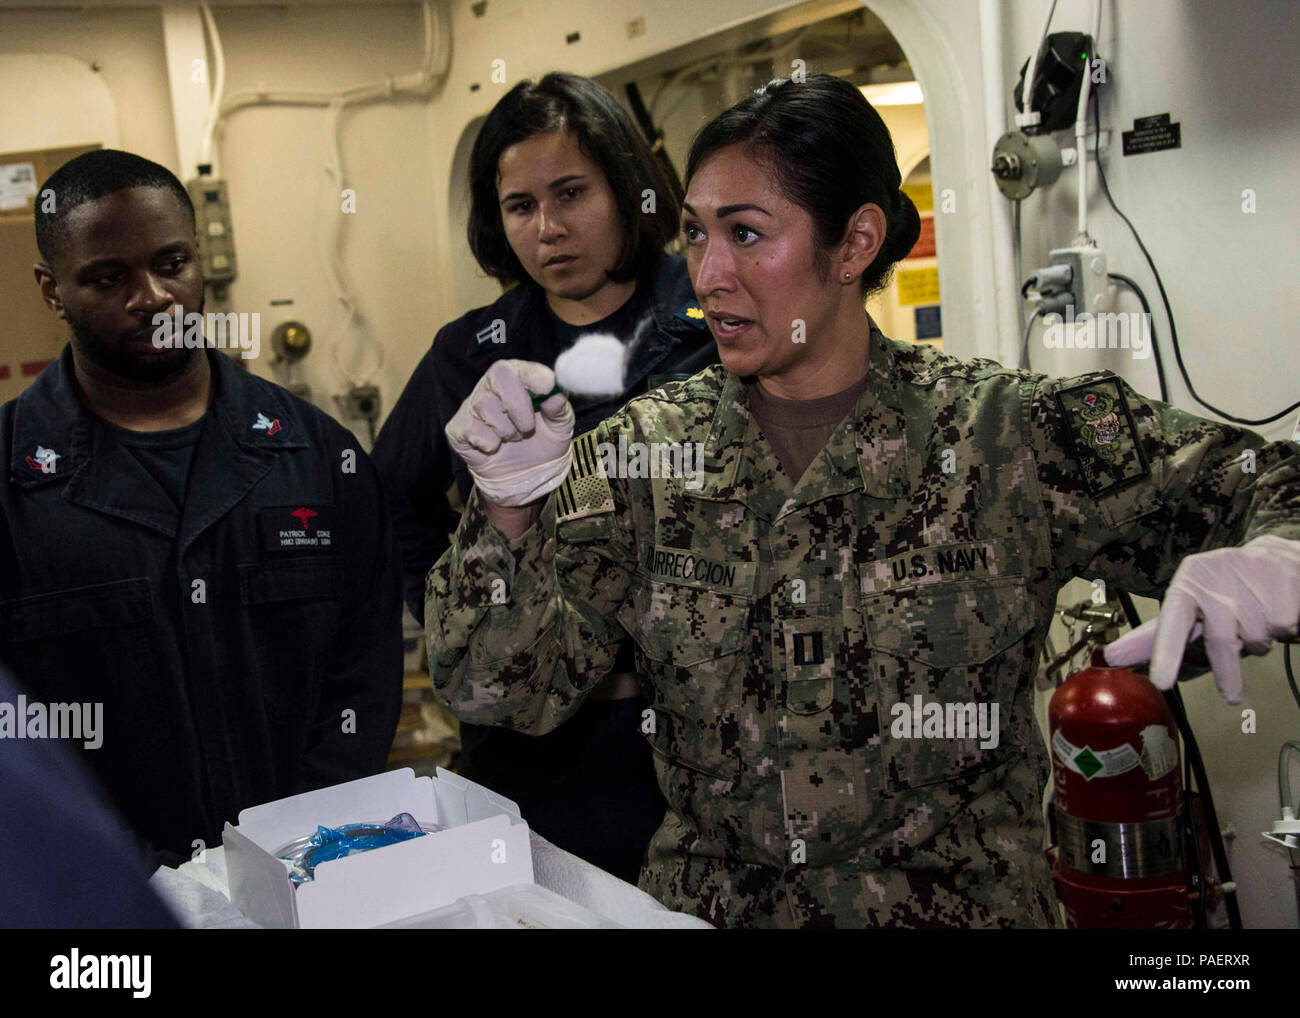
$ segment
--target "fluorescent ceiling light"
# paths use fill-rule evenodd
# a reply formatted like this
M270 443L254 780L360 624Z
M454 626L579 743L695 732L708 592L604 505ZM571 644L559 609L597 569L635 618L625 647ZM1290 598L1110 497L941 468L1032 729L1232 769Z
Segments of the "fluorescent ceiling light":
M919 83L914 81L873 84L861 86L860 91L873 106L890 106L920 104L924 101Z

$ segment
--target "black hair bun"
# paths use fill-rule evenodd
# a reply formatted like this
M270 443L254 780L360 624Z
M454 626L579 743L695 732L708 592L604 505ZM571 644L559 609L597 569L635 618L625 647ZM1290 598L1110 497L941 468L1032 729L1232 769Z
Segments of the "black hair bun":
M921 227L919 214L910 197L901 190L897 194L898 208L890 215L887 228L888 256L890 262L895 262L905 258L916 244L920 236Z

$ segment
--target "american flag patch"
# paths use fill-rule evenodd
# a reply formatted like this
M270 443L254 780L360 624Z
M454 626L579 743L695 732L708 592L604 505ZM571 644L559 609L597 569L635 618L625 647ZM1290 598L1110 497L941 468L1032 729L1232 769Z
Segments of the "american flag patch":
M572 460L570 470L563 485L556 491L556 518L558 522L615 510L612 493L604 471L596 440L595 430L585 433L574 440L571 446Z

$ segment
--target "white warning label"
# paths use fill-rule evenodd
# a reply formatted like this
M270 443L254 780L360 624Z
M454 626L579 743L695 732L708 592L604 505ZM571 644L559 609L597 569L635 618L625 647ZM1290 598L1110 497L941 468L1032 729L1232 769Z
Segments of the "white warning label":
M36 194L37 186L34 163L26 162L0 165L0 211L24 207L28 198Z
M1053 750L1064 766L1088 780L1098 777L1114 777L1132 770L1140 765L1139 754L1126 743L1112 749L1097 750L1087 746L1077 747L1072 744L1058 731L1052 738Z
M1153 781L1160 779L1178 766L1180 758L1179 749L1168 728L1162 725L1152 725L1142 729L1141 736L1143 745L1140 757L1140 763L1148 777Z

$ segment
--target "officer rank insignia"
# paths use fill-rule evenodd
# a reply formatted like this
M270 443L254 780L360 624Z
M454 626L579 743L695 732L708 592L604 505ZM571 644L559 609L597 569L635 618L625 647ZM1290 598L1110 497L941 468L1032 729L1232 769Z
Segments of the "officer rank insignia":
M705 314L701 307L696 302L689 302L676 312L675 317L687 322L697 325L701 325L705 324Z
M614 509L612 492L604 473L596 441L596 430L584 433L573 441L571 446L572 460L569 472L564 483L556 492L556 523L609 511Z
M1147 475L1149 468L1136 437L1136 429L1124 397L1120 379L1106 378L1059 390L1056 397L1068 430L1075 457L1080 464L1092 495L1097 497Z

